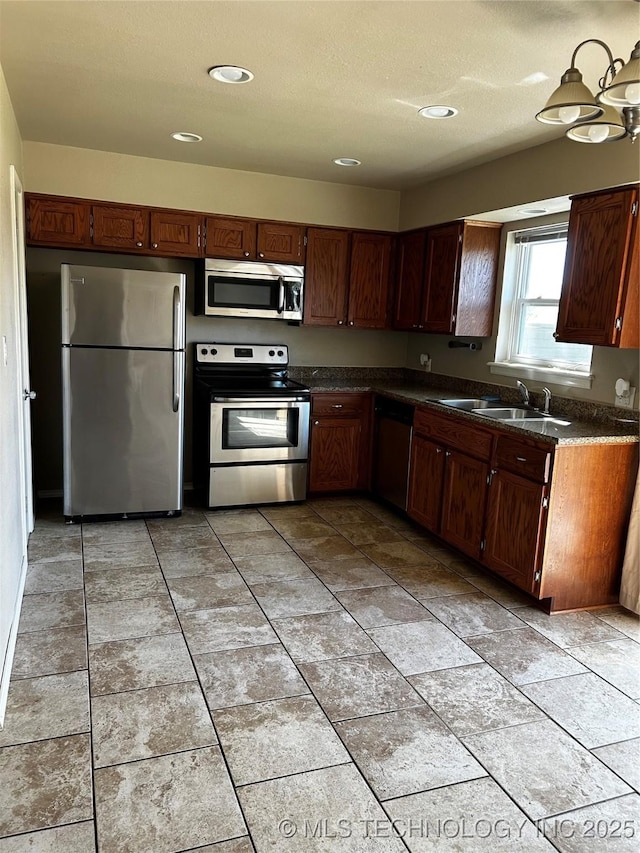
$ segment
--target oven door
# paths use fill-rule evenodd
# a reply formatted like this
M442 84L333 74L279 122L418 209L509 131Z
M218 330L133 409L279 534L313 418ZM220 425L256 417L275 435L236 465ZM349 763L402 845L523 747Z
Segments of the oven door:
M306 460L308 455L310 403L291 397L287 398L251 399L215 398L210 407L210 460L212 464Z

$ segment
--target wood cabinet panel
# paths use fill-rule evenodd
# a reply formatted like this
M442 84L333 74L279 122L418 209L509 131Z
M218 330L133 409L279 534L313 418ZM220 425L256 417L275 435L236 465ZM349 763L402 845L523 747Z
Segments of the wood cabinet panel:
M196 214L165 212L167 211L151 211L150 218L150 230L151 248L160 255L197 257L201 252L201 237L202 217Z
M454 309L457 293L460 252L463 230L462 222L430 229L428 234L425 270L425 291L422 322L425 331L439 333L452 333L454 329Z
M460 270L454 312L453 333L457 335L489 337L492 333L495 303L498 264L502 226L494 223L478 223L465 221L463 228L463 236L460 261Z
M257 226L257 256L259 260L264 260L288 263L300 264L304 262L304 226L273 222L260 222Z
M362 427L362 419L350 418L331 418L325 417L312 421L309 475L309 488L311 492L354 490L358 488L359 480L359 456Z
M391 237L387 235L356 232L352 234L349 291L348 322L350 326L365 328L384 328L387 324L390 267L392 242Z
M92 211L93 219L93 244L100 247L130 250L149 250L149 211L138 208L115 205L93 205Z
M414 420L414 431L442 444L486 460L490 459L494 435L491 431L484 429L473 424L463 422L461 418L444 416L426 409L416 409Z
M28 242L32 244L71 246L81 247L90 244L90 204L55 198L44 198L37 196L26 196L26 225Z
M324 392L312 395L312 414L316 416L325 416L334 417L338 416L353 417L362 417L370 403L370 395L357 393L339 393L333 394Z
M445 467L440 534L450 543L475 559L480 558L489 465L457 451L446 450L445 455Z
M347 231L317 228L310 228L307 232L307 243L304 294L304 315L303 324L308 325L345 325L348 279L349 235Z
M638 187L629 187L617 191L578 197L572 201L564 275L557 323L556 338L563 341L608 346L640 347L638 331L638 234L637 221Z
M445 454L444 447L414 434L411 446L411 455L409 472L408 515L434 533L439 531L442 500Z
M423 327L421 313L427 231L423 229L400 235L398 239L396 274L396 298L393 328L403 330L416 330Z
M235 259L245 260L256 257L256 245L257 231L255 222L246 220L222 217L205 217L205 255L210 258Z
M551 470L552 446L538 443L523 438L499 435L496 440L493 467L502 468L541 483L548 482Z

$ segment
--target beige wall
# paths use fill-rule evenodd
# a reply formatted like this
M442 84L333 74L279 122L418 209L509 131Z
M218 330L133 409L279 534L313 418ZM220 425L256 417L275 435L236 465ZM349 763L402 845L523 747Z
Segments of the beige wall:
M357 228L397 230L401 193L352 186L146 158L121 154L26 141L24 145L25 189L29 191L242 216Z

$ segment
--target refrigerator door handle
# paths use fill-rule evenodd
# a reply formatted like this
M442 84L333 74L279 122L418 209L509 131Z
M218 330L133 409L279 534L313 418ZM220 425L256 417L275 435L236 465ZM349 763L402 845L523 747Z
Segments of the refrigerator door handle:
M180 393L181 383L180 379L181 353L177 351L173 351L173 411L178 413L180 406Z
M173 346L174 350L178 350L182 349L184 345L183 340L183 334L184 330L181 322L182 316L182 309L180 288L176 285L173 291Z

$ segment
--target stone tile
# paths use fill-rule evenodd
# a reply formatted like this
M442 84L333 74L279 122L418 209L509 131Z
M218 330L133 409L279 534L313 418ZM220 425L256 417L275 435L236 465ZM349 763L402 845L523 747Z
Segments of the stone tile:
M487 774L466 749L428 707L425 706L336 723L335 727L361 771L379 798L383 800L406 795L483 776Z
M364 508L373 516L384 523L394 528L409 531L414 531L415 527L406 516L385 506L372 502L360 505Z
M10 685L4 727L0 732L0 747L44 739L60 737L90 731L88 680L86 671L73 672L12 681Z
M149 597L161 594L166 594L167 589L163 575L157 566L146 566L124 569L115 569L89 572L85 574L85 595L88 604Z
M201 510L187 507L178 515L163 518L147 519L146 522L148 528L151 533L162 530L170 531L180 529L191 527L199 527L206 528L208 525L207 514Z
M630 792L629 788L577 742L550 720L545 720L468 736L462 740L498 783L515 801L522 810L533 820L619 796Z
M289 544L306 563L310 564L320 561L336 560L340 559L362 557L362 553L343 537L336 534L312 539L290 539Z
M84 566L85 572L110 569L124 569L142 566L157 566L158 562L155 550L151 541L134 541L129 542L97 544L87 543L84 548Z
M221 650L268 644L277 642L277 637L257 605L243 605L186 613L181 615L182 628L192 654L201 654Z
M92 818L91 760L88 734L79 734L72 736L39 741L0 749L0 836L28 832Z
M0 839L0 853L95 853L94 825L92 820L78 823Z
M82 558L82 546L80 537L50 537L30 542L28 548L28 563L77 560Z
M288 552L292 549L279 534L273 531L259 531L249 536L245 534L228 534L221 537L220 541L231 558L256 555Z
M467 644L510 681L517 685L582 673L587 670L568 654L530 628L524 628L515 630L499 632L467 639Z
M381 653L301 664L300 670L318 700L331 720L338 720L402 709L423 704L419 696Z
M435 546L425 546L425 550L451 571L464 578L471 579L477 578L482 580L495 581L499 587L504 587L505 591L514 589L511 585L504 583L476 565L469 560L461 558L460 554L449 549ZM530 598L526 601L530 604Z
M175 607L178 612L184 611L202 610L234 605L254 604L254 599L238 571L168 579L167 584Z
M383 825L389 825L385 814L353 764L348 764L267 781L242 788L238 793L247 822L258 851L272 850L281 853L315 853L320 850L329 853L361 853L374 849L377 853L407 853L404 844L398 838L381 836L375 839L366 837L366 827L375 827L377 820ZM311 830L305 834L304 827L325 826L335 829L341 819L350 831L334 839L311 836ZM283 836L281 824L284 815L292 825L301 828L290 838Z
M178 527L170 529L164 528L152 530L151 537L154 547L159 555L175 551L181 551L189 549L211 547L219 544L218 538L206 522L203 526L195 527Z
M34 563L29 565L25 585L25 595L58 592L68 590L83 589L83 574L82 563L81 559Z
M27 595L23 596L18 633L41 631L53 628L62 628L85 624L84 597L82 590L71 590L53 593Z
M196 681L196 674L184 639L181 633L175 633L92 645L89 650L89 665L91 676L91 695L94 696L167 684Z
M582 646L572 647L568 650L571 655L596 673L606 681L631 698L640 700L640 646L634 641L630 639L622 639Z
M192 548L176 551L161 552L159 558L161 568L166 578L192 576L204 574L229 572L234 570L234 564L218 542L204 548Z
M302 663L378 652L377 648L368 636L347 613L341 610L326 613L309 615L286 619L274 620L272 624L293 660Z
M141 520L122 520L118 521L83 523L82 528L82 537L85 544L101 545L129 541L149 542L149 534L145 522Z
M362 556L358 558L313 562L313 571L322 582L333 592L344 590L395 585L394 581L366 557Z
M66 523L62 515L54 515L46 516L39 512L34 530L29 537L29 543L35 543L56 538L81 539L81 525L76 523Z
M595 611L593 615L630 638L640 642L640 617L636 614L619 605L619 606Z
M423 606L398 585L346 591L337 593L337 597L340 602L364 629L376 627L423 620L429 620L433 618Z
M481 658L447 628L436 621L431 616L431 621L423 621L372 629L368 632L374 641L403 675L409 675L481 662Z
M638 853L638 828L640 824L640 797L635 793L605 802L599 803L552 817L539 824L548 838L561 853L585 853L585 851L604 851L613 849L618 853Z
M194 660L205 694L209 708L216 709L305 694L310 691L289 656L279 643L240 648L195 655Z
M591 750L596 757L637 791L640 791L640 738L616 743Z
M140 853L147 850L156 853L171 853L246 834L246 828L219 748L214 746L182 753L151 758L136 762L95 770L96 807L99 853Z
M313 578L314 576L308 567L292 550L291 552L269 555L263 555L235 558L235 564L249 586L272 580L276 581L297 578Z
M213 745L217 740L202 692L196 681L177 684L166 685L91 698L92 712L94 767L100 767Z
M321 537L335 534L333 528L319 517L313 518L309 517L299 518L286 518L272 519L271 523L275 528L279 534L287 539L307 539Z
M268 520L283 518L318 518L317 513L314 511L312 503L308 501L302 504L283 504L275 506L268 506L260 509L260 513Z
M221 842L217 844L196 848L198 849L193 848L192 853L255 853L255 849L252 844L248 836L243 837Z
M492 853L496 852L509 853L519 849L531 853L553 853L554 848L538 833L536 828L492 779L485 777L474 780L386 802L385 809L404 837L412 853Z
M587 611L568 613L560 613L549 615L535 607L524 607L518 609L517 616L548 639L563 648L607 641L624 639L624 635L599 619L592 613Z
M523 623L509 611L487 596L481 593L445 597L428 600L425 605L430 612L460 637L464 637L523 627Z
M169 595L165 594L138 599L128 599L117 601L92 603L87 605L88 633L89 643L93 644L153 635L174 633L180 629Z
M534 604L534 599L504 581L489 576L484 574L478 574L478 576L469 575L468 579L470 583L508 609L513 609Z
M353 503L341 505L326 504L316 507L316 512L327 522L335 526L343 524L369 524L374 523L378 520L363 507Z
M546 718L544 714L516 688L489 666L483 663L411 676L408 680L417 691L458 737Z
M425 560L425 556L424 551L407 541L402 541L398 542L384 543L365 545L361 547L362 552L382 568L388 568L421 565Z
M369 544L378 543L398 542L405 541L401 535L394 529L372 518L370 522L349 524L345 523L336 523L336 530L342 535L358 547Z
M272 527L260 512L255 511L238 514L225 514L217 515L212 513L207 516L209 525L217 535L222 535L240 533L251 533L257 531L271 531Z
M18 635L15 649L11 679L28 678L51 674L70 672L87 668L87 647L86 630L83 625L66 628L52 629Z
M339 603L320 581L314 578L310 579L303 578L253 585L252 592L267 615L271 619L325 612L340 609Z
M524 693L580 743L587 748L602 746L624 740L640 737L640 706L592 673L578 675L525 685L521 688Z
M309 696L282 699L214 712L215 725L235 784L242 785L350 762L350 758L334 730L314 698Z
M477 592L476 588L459 576L443 567L437 560L426 557L419 566L402 568L388 568L388 573L392 578L412 595L421 600L426 600L439 597Z

